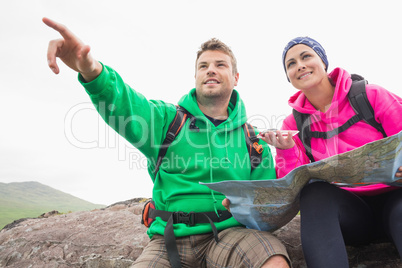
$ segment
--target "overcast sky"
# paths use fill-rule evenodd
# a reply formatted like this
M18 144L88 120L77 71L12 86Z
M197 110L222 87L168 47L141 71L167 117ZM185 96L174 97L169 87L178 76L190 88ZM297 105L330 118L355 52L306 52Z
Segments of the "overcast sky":
M231 47L237 58L240 77L237 89L245 102L249 119L259 128L280 127L282 119L291 112L286 100L297 91L287 82L281 60L282 50L289 40L297 36L309 36L319 41L328 52L329 70L341 66L351 73L357 73L395 93L402 95L400 79L402 62L401 41L402 20L398 1L343 0L333 1L288 1L181 0L136 1L74 0L63 1L47 0L16 0L1 4L0 12L0 182L37 181L91 202L107 205L136 197L151 197L152 184L146 169L146 162L139 152L121 139L100 120L84 90L78 82L76 73L68 69L60 62L61 74L55 75L47 68L46 53L49 40L59 38L58 33L44 25L40 19L45 16L65 24L86 43L91 45L93 55L99 60L117 70L127 83L150 99L160 99L174 104L194 86L194 66L196 53L201 43L213 37L219 38Z

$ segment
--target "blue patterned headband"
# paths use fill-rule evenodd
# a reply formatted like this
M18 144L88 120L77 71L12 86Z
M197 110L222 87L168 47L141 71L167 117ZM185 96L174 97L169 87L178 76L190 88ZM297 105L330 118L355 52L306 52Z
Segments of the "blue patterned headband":
M316 53L322 60L325 64L325 70L327 71L329 65L325 50L324 49L317 41L309 37L296 37L289 42L284 49L282 57L283 65L286 73L285 57L289 49L296 45L301 44L307 45L308 46L313 49Z

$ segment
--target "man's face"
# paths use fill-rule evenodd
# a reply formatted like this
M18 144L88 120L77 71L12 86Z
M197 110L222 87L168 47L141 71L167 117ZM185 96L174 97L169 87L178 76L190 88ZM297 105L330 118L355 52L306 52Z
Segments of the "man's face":
M209 50L203 53L202 53L196 63L196 75L195 73L197 101L202 102L210 100L212 101L220 99L229 99L232 93L233 88L237 86L239 75L233 73L232 65L230 56L220 51L214 50Z

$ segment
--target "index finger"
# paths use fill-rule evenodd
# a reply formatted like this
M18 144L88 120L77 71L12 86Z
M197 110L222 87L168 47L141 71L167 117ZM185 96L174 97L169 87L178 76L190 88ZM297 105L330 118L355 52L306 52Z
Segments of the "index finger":
M65 26L48 18L44 17L42 20L48 27L52 28L60 33L64 39L70 39L74 37L74 34Z

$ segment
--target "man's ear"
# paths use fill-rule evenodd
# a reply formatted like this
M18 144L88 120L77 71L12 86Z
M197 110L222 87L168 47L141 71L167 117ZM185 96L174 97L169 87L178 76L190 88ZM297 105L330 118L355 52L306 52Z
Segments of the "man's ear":
M235 79L234 86L237 86L239 78L239 73L237 73L234 77Z

